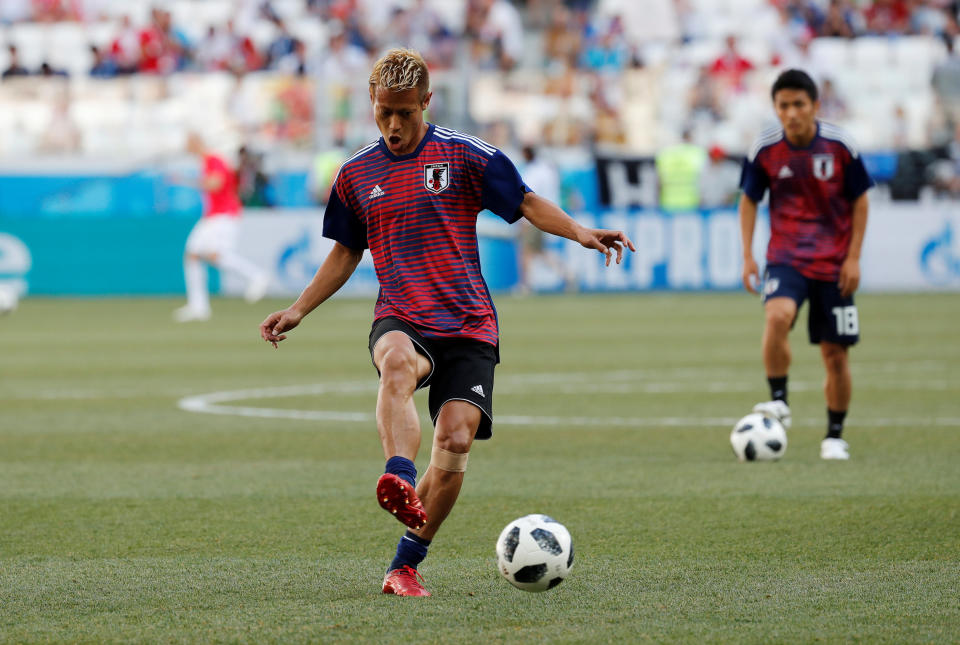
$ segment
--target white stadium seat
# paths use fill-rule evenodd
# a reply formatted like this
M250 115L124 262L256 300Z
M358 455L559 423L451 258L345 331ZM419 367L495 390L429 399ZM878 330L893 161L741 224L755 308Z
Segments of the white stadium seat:
M272 6L284 21L291 24L304 16L306 3L302 0L272 0Z
M723 53L725 46L724 41L717 39L702 39L704 40L693 41L682 48L680 54L684 63L697 67L701 67L710 64Z
M37 69L46 58L49 44L48 39L48 25L33 23L19 23L9 27L8 36L10 43L17 46L21 64L30 69Z
M328 39L328 32L327 28L319 19L313 18L304 18L290 24L290 30L293 35L304 42L307 48L308 58L321 52L326 46Z
M848 39L836 38L816 38L810 42L810 55L815 65L821 69L831 69L845 67L851 63L850 46Z
M279 33L277 29L272 23L264 21L256 21L251 27L250 31L247 35L252 39L258 48L262 49L268 46L276 36Z
M758 38L743 38L738 43L738 49L741 55L756 66L760 66L768 64L771 59L771 50L769 41Z
M896 40L893 45L896 64L903 68L917 68L926 69L933 64L934 52L931 41L928 37L920 36L904 36Z
M891 44L891 40L885 37L863 37L854 40L852 45L853 51L853 62L859 69L888 69L893 62L893 48Z
M86 75L92 64L92 56L89 50L89 42L87 32L83 25L76 23L58 23L50 26L47 33L47 47L46 58L54 68L65 70L72 76Z
M89 44L94 44L103 49L109 48L117 34L119 26L119 22L115 21L100 21L102 22L89 23L85 25L87 40Z

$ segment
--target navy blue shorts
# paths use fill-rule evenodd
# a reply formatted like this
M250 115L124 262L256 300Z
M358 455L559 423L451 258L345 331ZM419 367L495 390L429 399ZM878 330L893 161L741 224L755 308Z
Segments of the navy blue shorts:
M372 360L375 345L382 336L391 331L400 331L410 338L416 351L431 362L431 372L418 383L417 390L429 386L428 406L431 418L435 426L441 409L445 403L454 400L466 401L475 405L482 411L481 420L475 436L477 440L489 439L492 435L492 405L495 367L499 360L498 348L485 342L464 338L426 338L407 322L395 317L385 317L374 322L369 338L369 349Z
M859 327L858 312L852 296L846 297L842 296L836 282L821 281L805 277L792 267L784 265L771 265L766 268L763 285L763 302L776 297L788 297L796 302L798 311L806 299L810 300L808 315L808 334L811 344L826 342L849 346L856 344L859 339Z

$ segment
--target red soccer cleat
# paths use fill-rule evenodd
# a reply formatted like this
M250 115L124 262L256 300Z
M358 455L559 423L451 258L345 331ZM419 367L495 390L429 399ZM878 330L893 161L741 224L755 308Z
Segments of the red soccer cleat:
M382 593L403 596L411 596L426 597L431 596L430 592L425 589L421 583L423 579L417 570L411 567L405 565L400 568L388 571L384 579Z
M414 489L409 483L398 476L387 472L379 478L377 486L377 500L381 507L396 516L398 520L411 529L420 529L427 523L427 515L422 504Z

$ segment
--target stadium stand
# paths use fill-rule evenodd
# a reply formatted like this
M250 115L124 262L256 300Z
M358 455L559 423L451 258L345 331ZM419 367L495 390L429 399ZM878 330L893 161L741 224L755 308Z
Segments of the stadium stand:
M367 115L365 73L370 57L391 45L410 44L422 50L436 71L434 114L448 125L484 132L505 124L517 138L556 147L579 146L625 155L650 156L689 129L696 144L742 154L758 130L773 118L767 94L772 78L784 67L804 67L836 93L838 123L851 131L864 150L887 153L944 146L952 139L957 90L932 83L935 71L956 62L958 3L945 0L868 2L837 0L526 0L180 0L160 4L144 0L66 0L38 3L10 0L0 10L0 70L9 68L12 44L29 76L7 77L0 85L0 158L59 155L99 158L149 159L177 153L189 128L204 128L223 149L250 143L270 154L303 154L335 145L350 148L377 135ZM91 78L94 61L108 62Z

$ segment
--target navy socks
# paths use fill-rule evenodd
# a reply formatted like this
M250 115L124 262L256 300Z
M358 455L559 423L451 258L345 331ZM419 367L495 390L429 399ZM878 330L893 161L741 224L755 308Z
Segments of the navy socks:
M406 566L416 569L426 556L431 540L426 540L416 535L408 530L401 538L397 546L396 556L391 563L388 569L390 571Z
M414 463L409 459L399 456L394 456L387 460L384 472L396 475L403 479L415 488L417 472Z

